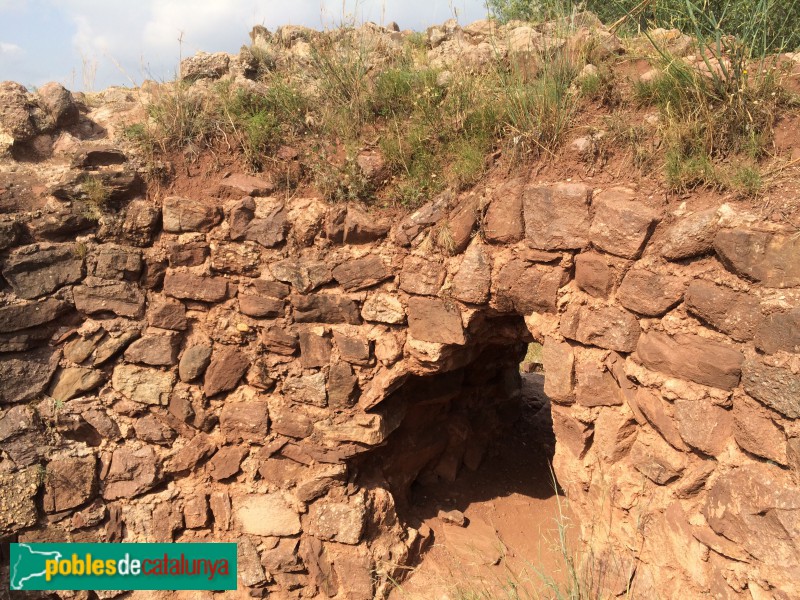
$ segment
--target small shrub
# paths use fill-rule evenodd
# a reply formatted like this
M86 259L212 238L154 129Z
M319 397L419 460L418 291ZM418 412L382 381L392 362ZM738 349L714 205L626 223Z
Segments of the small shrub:
M478 135L473 137L464 137L451 144L448 152L451 156L449 174L449 182L453 188L460 190L474 183L486 172L486 155L492 144L493 138Z
M76 242L74 248L74 252L77 257L81 259L85 259L88 253L88 248L85 242ZM58 402L55 399L54 402Z
M161 86L147 108L151 124L150 133L151 143L158 145L163 152L206 142L216 131L211 121L212 110L210 110L211 98L206 94L196 93L190 90L190 83L177 81L172 84Z
M580 96L589 100L597 102L601 105L608 108L614 108L621 104L622 98L620 87L614 79L612 70L606 66L602 66L596 73L582 76L577 80Z
M39 486L43 486L47 479L47 471L45 466L40 463L36 465L36 474Z
M267 48L260 46L249 46L248 51L252 59L252 63L255 71L254 75L258 78L265 76L276 69L276 61L274 56Z
M581 78L579 82L579 89L581 95L590 99L593 99L597 97L600 91L602 82L600 76L596 74L592 74Z
M436 72L428 69L418 70L411 65L389 69L378 74L375 80L374 87L370 99L370 103L373 113L381 117L402 116L408 116L418 109L426 111L440 103L443 96L443 90L436 84Z
M570 90L570 86L577 72L576 66L564 56L560 59L545 65L539 77L530 83L526 82L520 77L505 78L501 87L501 99L504 111L504 123L507 139L511 141L513 149L518 156L553 156L555 150L562 142L577 111L577 104L574 92Z
M351 124L361 125L367 113L369 86L368 72L369 68L367 47L353 34L352 30L343 28L334 36L325 36L312 46L311 55L311 70L320 87L321 96L330 108L348 111Z
M333 202L367 201L373 189L362 172L356 158L356 153L354 149L347 149L345 158L340 164L336 164L327 158L325 152L319 152L319 160L312 166L314 183L326 199Z
M140 143L146 141L148 134L146 126L144 123L135 123L124 127L122 134L124 138L130 141Z
M229 84L219 85L218 92L220 99L219 118L222 122L222 126L234 134L247 161L255 170L260 170L263 166L265 154L276 147L286 139L303 131L305 127L306 100L299 92L285 82L274 80L265 84L264 90L260 93L240 89L232 90Z
M405 38L404 42L407 47L413 50L426 50L428 45L426 33L422 32L413 32Z
M759 195L763 187L763 180L758 168L752 165L745 165L734 168L729 182L728 187L737 193L740 197L754 197Z
M451 226L447 220L442 220L437 226L431 235L437 248L447 255L454 255L455 253L456 245Z
M758 186L751 175L749 184L737 176L727 176L723 165L736 161L739 156L755 161L765 155L772 136L777 114L787 99L779 84L776 58L767 55L774 44L767 41L764 21L770 3L765 0L754 3L751 23L736 30L724 29L730 22L723 20L726 11L715 12L713 7L702 7L685 0L685 14L700 49L698 62L691 64L671 56L656 45L661 58L661 74L650 82L637 84L635 91L640 102L660 107L663 125L662 132L666 143L665 176L668 185L677 191L699 186L739 189L753 189Z
M401 205L413 207L439 191L445 183L441 177L443 154L437 154L439 139L434 130L422 121L403 123L395 117L390 124L390 132L380 140L379 145L388 166L395 177L392 195L394 200Z

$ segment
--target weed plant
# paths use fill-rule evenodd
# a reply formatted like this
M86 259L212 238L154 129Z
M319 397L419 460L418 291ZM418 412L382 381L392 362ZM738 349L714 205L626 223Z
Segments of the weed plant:
M242 88L229 83L163 84L148 105L148 122L130 127L125 134L145 147L149 164L157 164L157 154L180 151L186 154L221 143L241 154L252 171L267 169L280 146L299 146L305 177L330 200L377 202L415 207L446 189L458 191L475 184L497 158L512 167L535 161L553 161L575 123L580 111L592 103L609 110L621 105L620 84L613 79L613 67L594 59L596 72L578 77L593 51L562 43L574 32L576 9L570 2L549 1L537 8L537 15L559 16L536 41L533 52L507 55L500 51L479 69L434 66L429 60L426 35L407 35L401 45L378 51L368 28L344 27L313 38L303 59L282 62L278 73L271 53L266 60L255 84ZM730 189L743 196L759 194L763 182L757 166L769 152L776 117L789 100L780 87L781 65L768 54L776 47L773 22L769 0L759 0L749 25L740 23L729 32L730 12L714 13L714 3L683 0L683 27L691 27L699 52L693 63L654 45L654 55L660 75L646 83L636 83L633 96L640 106L654 106L660 111L659 125L613 123L603 145L620 140L631 150L632 164L647 172L660 160L667 186L678 193L698 187ZM378 147L386 164L380 181L368 181L356 160L363 150Z
M257 84L244 90L227 83L213 85L178 82L160 85L148 106L148 122L127 128L126 136L146 147L150 163L157 163L157 155L177 151L192 152L221 142L241 153L254 172L265 169L278 147L309 140L313 156L308 156L306 173L328 199L337 201L372 200L415 207L446 188L460 190L476 183L488 169L487 157L499 150L511 160L520 162L534 158L553 159L577 111L579 96L572 83L585 61L558 46L541 48L530 60L536 64L535 77L499 53L487 68L474 72L462 67L434 68L427 61L426 37L420 34L408 36L401 47L374 55L374 42L366 32L345 27L314 39L303 68L284 68L280 74L270 69L262 70ZM387 182L367 182L356 161L359 151L370 145L379 147L386 164Z
M87 175L82 178L80 189L81 198L85 203L84 213L86 218L96 222L100 220L109 200L111 196L111 191L99 176L93 175Z
M762 187L756 164L768 153L777 116L790 99L780 86L781 68L778 56L769 54L776 41L766 39L766 21L770 3L765 0L757 1L750 25L740 25L735 36L727 32L723 18L695 3L685 0L685 11L699 49L698 55L693 63L672 56L654 41L660 74L649 82L637 84L635 93L641 103L655 105L660 109L665 146L665 179L668 186L679 192L701 186L733 190L743 195L756 195Z

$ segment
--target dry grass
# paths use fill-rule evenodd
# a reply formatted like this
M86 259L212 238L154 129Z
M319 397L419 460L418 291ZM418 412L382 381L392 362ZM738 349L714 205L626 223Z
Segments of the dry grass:
M378 52L365 30L347 27L315 35L305 63L278 58L265 48L249 48L251 70L258 79L251 87L238 88L229 83L202 85L177 82L160 86L148 108L148 121L128 129L128 136L139 143L154 172L160 155L179 151L190 157L217 145L240 154L253 171L268 170L279 164L273 156L283 145L300 149L303 176L288 182L288 187L312 184L328 199L416 207L448 188L456 192L477 184L497 162L506 169L557 161L565 142L586 115L604 112L607 130L584 159L593 175L608 163L612 145L623 147L644 175L659 170L667 188L678 193L700 187L734 191L738 196L757 196L764 187L759 165L769 154L774 122L793 102L781 88L781 67L753 44L755 39L720 35L722 24L703 22L695 14L696 38L705 58L694 66L654 45L653 61L662 74L648 83L637 83L626 98L622 82L615 80L614 57L600 61L594 47L558 43L572 34L570 17L548 23L548 41L524 59L499 53L480 68L436 66L430 59L424 34L405 36L402 47ZM378 148L387 170L380 182L368 181L355 159L366 148ZM661 115L657 126L631 122L629 111L638 107L655 106ZM577 77L590 59L598 69Z

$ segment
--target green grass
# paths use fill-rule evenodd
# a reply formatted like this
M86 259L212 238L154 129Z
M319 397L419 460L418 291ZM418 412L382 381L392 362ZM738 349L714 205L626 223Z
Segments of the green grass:
M233 132L235 138L248 163L255 171L263 168L266 159L284 140L299 134L305 129L306 100L298 91L278 78L266 82L262 92L258 93L251 91L233 90L229 84L220 84L217 91L220 100L218 109L219 119L227 129Z
M304 143L313 150L303 157L306 180L317 186L325 197L335 201L356 200L415 207L447 188L462 190L482 179L490 165L487 156L500 150L509 162L518 164L534 158L553 159L577 112L580 97L571 84L586 61L556 47L543 49L536 77L531 77L498 55L488 68L476 73L456 68L445 74L427 64L427 38L421 34L407 36L402 46L371 60L372 43L353 28L342 28L319 36L304 65L282 64L279 74L271 61L259 73L257 85L245 90L226 83L193 87L186 83L163 84L148 107L148 122L128 127L124 137L148 149L151 164L158 164L156 155L182 149L186 155L219 144L239 152L254 172L268 168L277 147ZM389 173L386 182L366 182L356 162L358 152L366 145L380 147ZM272 55L262 48L249 50L249 64L262 63L259 53Z
M757 166L750 164L745 164L734 168L729 176L727 187L733 190L741 197L756 197L760 195L764 186L763 178Z
M542 367L542 351L543 349L541 344L537 342L533 342L528 345L525 357L520 364L520 372L530 372L538 370L540 371Z
M677 150L673 149L667 152L664 169L666 183L672 189L679 192L683 192L700 187L717 187L720 183L715 166L708 155L702 153L694 154L685 154Z
M732 190L741 195L752 196L760 192L761 182L755 162L768 154L777 117L792 101L780 84L781 71L776 56L768 54L776 47L768 38L767 24L771 3L764 0L750 2L753 13L747 23L734 27L730 20L710 8L684 0L684 11L687 25L691 30L700 50L700 58L694 65L673 56L653 41L659 75L650 81L636 83L634 92L639 104L657 106L661 115L661 133L665 146L664 175L667 186L676 191L685 191L700 186ZM731 173L730 163L751 162L749 169Z
M380 72L376 77L370 99L370 107L376 116L385 118L396 117L406 117L418 110L428 112L440 103L444 94L444 89L437 84L437 72L432 69L417 70L410 63Z
M153 99L147 106L149 120L146 134L149 142L160 147L164 152L204 143L214 134L213 112L210 99L207 95L192 93L190 83L176 81L171 84L165 84L155 94Z
M312 174L314 185L327 200L334 202L358 201L367 199L373 188L362 172L357 162L357 155L355 149L351 147L345 149L345 155L343 161L328 160L324 150L318 150L320 160L316 161L313 165L313 170Z
M763 12L756 12L748 35L726 35L726 20L696 11L684 0L684 14L708 60L695 67L655 46L652 58L661 75L646 83L635 83L631 99L623 82L615 80L614 58L594 62L595 72L578 76L593 54L591 42L581 49L556 43L523 60L498 53L488 65L477 70L455 67L445 72L430 65L425 34L408 35L400 45L376 52L374 39L351 26L320 34L302 62L278 54L280 49L250 48L246 57L258 81L243 89L229 82L215 85L164 84L148 106L148 122L127 127L125 137L145 148L147 164L159 165L156 155L180 150L186 157L219 145L239 153L254 172L280 166L274 155L282 145L300 150L300 167L286 184L286 192L304 183L316 186L327 199L416 207L446 189L460 191L478 183L494 165L511 170L536 161L553 162L585 111L608 111L609 129L589 167L602 170L614 154L613 143L621 143L644 175L659 167L670 190L682 192L699 186L733 190L740 195L757 195L761 187L757 164L769 153L774 123L789 101L780 86L780 72L764 53L770 45L756 34L763 25ZM386 178L368 182L356 160L365 148L379 148L386 165ZM659 124L630 123L628 108L657 109ZM553 1L543 8L547 14L570 17L573 4ZM563 17L547 30L557 38L571 35L573 24ZM619 108L624 122L610 123ZM715 68L715 58L724 57L723 68ZM595 131L599 125L595 120L584 127ZM732 166L749 164L749 172Z
M688 9L686 0L653 0L645 5L639 0L584 0L580 2L576 0L488 0L487 6L500 21L519 20L540 21L584 8L594 13L605 23L611 24L625 18L623 31L634 32L647 27L679 28L686 33L695 34L695 23ZM795 50L800 46L800 28L796 27L800 19L800 4L795 0L703 0L702 3L690 3L715 20L724 24L725 33L741 38L753 37L754 29L758 34L760 42L767 51Z

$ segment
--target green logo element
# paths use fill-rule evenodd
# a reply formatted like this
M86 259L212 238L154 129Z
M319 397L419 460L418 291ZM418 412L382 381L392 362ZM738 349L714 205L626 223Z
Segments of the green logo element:
M237 549L235 543L27 543L11 543L10 548L10 590L235 590L237 586Z

